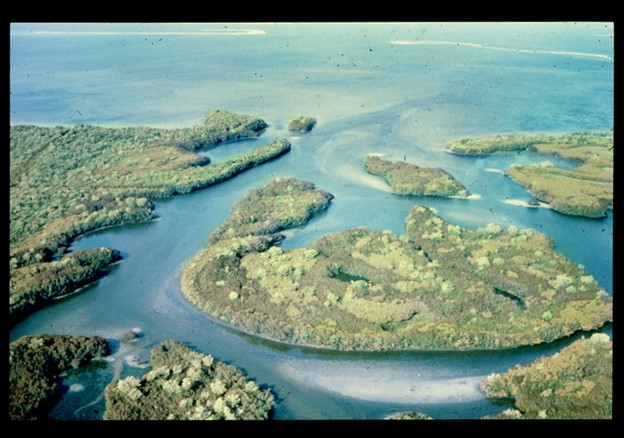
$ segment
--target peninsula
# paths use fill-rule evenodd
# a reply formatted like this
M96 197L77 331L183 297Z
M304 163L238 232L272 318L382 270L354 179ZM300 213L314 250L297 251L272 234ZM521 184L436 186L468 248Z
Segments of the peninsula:
M548 203L555 210L564 214L594 218L604 217L613 204L613 152L614 142L612 133L569 133L571 134L500 135L483 137L455 139L446 146L449 152L460 155L483 156L497 152L534 151L540 154L557 155L579 165L572 169L564 169L548 163L525 165L515 164L504 172L515 181L524 186L538 199Z
M492 224L477 230L463 228L445 221L427 207L414 206L406 219L406 234L398 236L391 232L358 228L335 233L320 238L307 248L284 250L275 245L280 239L279 230L304 223L311 213L326 207L332 195L314 189L311 185L291 179L277 181L250 193L234 207L231 216L209 238L208 246L191 260L182 273L182 290L190 301L209 314L232 326L250 333L288 343L346 350L428 349L449 350L510 348L549 342L576 332L596 329L612 319L612 299L585 270L556 251L550 238L533 230L510 227L506 230Z
M54 300L67 296L82 286L92 282L106 273L111 264L121 259L119 251L106 248L99 248L71 253L59 260L47 262L34 263L11 270L9 295L9 322L12 324Z
M109 128L94 126L55 127L15 126L10 127L10 239L11 313L17 305L13 320L23 317L53 297L64 295L102 275L107 265L119 259L119 254L110 249L108 258L91 253L75 254L68 260L67 248L76 237L86 232L108 226L116 226L149 220L154 217L154 200L192 191L229 179L246 170L287 153L291 144L285 139L276 140L242 155L217 163L211 163L209 158L196 152L241 139L258 137L268 124L261 119L218 110L208 113L203 124L190 128L178 129L132 128ZM83 265L79 276L74 268L78 260L98 259L91 269ZM52 279L52 272L59 279Z

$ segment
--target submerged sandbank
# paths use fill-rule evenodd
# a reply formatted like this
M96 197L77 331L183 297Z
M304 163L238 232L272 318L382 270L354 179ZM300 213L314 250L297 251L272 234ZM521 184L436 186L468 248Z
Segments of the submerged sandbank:
M370 366L348 363L349 364L334 363L327 365L312 361L300 362L289 361L280 364L278 368L280 372L300 385L331 392L341 395L358 399L384 403L404 403L433 404L476 401L485 397L479 385L485 380L486 376L477 376L442 378L437 379L421 375L417 373L407 373L391 374L382 368L372 370Z

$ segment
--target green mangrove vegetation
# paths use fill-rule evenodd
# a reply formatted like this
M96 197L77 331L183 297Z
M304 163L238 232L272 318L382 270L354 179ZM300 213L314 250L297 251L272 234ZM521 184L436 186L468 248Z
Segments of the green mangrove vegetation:
M316 118L307 116L300 116L300 117L292 119L289 123L288 127L290 131L302 133L311 131L317 122Z
M556 251L551 238L529 229L520 230L512 226L505 230L492 224L476 230L462 228L445 221L428 208L416 205L406 218L406 234L398 236L391 232L358 228L335 233L319 238L308 248L283 250L275 244L280 240L274 231L303 221L291 217L308 218L310 209L317 211L326 205L331 196L304 185L304 195L298 193L301 182L282 179L249 194L233 208L232 216L209 237L209 246L191 260L182 274L182 289L188 299L204 311L244 331L284 342L348 350L421 349L501 349L549 342L576 332L600 327L612 319L612 299L585 270Z
M552 356L541 358L528 365L515 367L501 374L490 375L482 384L482 388L488 397L514 400L515 408L506 410L494 418L505 419L612 419L613 379L613 347L609 336L605 334L594 334L587 338L583 337Z
M16 322L33 311L55 299L61 298L78 288L96 279L105 273L105 269L111 264L121 259L119 251L106 248L98 248L70 253L55 261L35 263L13 269L10 278L9 319L10 323Z
M85 366L95 359L108 355L108 344L103 338L97 337L50 335L24 336L9 345L9 420L36 420L45 419L47 412L60 397L58 380L67 373L77 368Z
M440 168L433 168L421 167L401 161L393 162L382 159L374 155L368 155L365 159L365 168L367 172L373 175L383 177L392 188L394 193L402 195L427 196L433 196L446 197L455 196L466 197L468 194L468 190L448 172Z
M391 415L385 419L392 420L432 420L433 418L423 413L411 411L403 412Z
M333 198L332 194L315 188L313 184L292 178L277 178L261 188L249 191L243 199L234 205L231 214L221 226L214 230L208 239L208 246L197 254L187 265L182 273L181 284L182 291L191 302L207 313L235 324L240 316L250 316L249 323L253 323L255 308L241 308L243 289L246 295L254 293L246 278L241 277L242 268L241 261L246 254L262 253L284 238L280 231L305 224L314 214L327 208ZM282 330L288 330L289 320L284 320ZM266 312L271 303L267 301L261 304ZM219 289L219 294L213 295L213 288ZM259 302L265 298L258 296ZM258 311L257 316L263 315Z
M559 135L550 134L494 136L456 139L449 143L448 150L455 154L481 156L497 152L503 152L529 150L544 154L557 155L580 165L572 169L565 169L554 166L547 162L538 164L524 165L514 164L504 172L515 181L524 186L537 198L546 202L555 210L565 214L593 218L604 217L613 202L613 152L614 142L612 133L571 133Z
M129 376L109 385L106 389L106 409L104 415L104 420L266 420L274 404L274 397L268 389L262 389L253 381L248 379L237 367L217 361L211 356L193 350L178 341L167 340L154 347L151 352L151 370L141 377Z
M209 242L214 243L235 238L244 238L250 236L256 236L273 235L282 230L304 225L316 213L327 208L333 198L332 194L316 189L312 183L291 178L277 178L261 188L249 191L244 198L233 206L231 214L222 225L215 229L209 237Z
M36 290L50 296L50 289L60 286L65 294L70 286L84 283L86 276L79 279L71 272L72 281L49 282L52 271L62 275L59 268L94 256L90 252L57 264L46 266L67 251L72 239L90 230L144 221L153 218L154 205L151 200L188 192L221 182L255 166L285 154L290 150L290 144L285 138L261 146L246 154L216 163L210 163L209 158L194 152L201 148L207 149L226 142L258 136L267 125L262 119L218 110L208 113L203 124L191 128L175 129L160 129L143 127L113 128L80 125L72 127L11 126L10 131L10 276L17 278L10 285L29 285L29 289L11 289L11 299L42 303L47 299L33 298ZM36 265L28 270L18 270L29 265Z

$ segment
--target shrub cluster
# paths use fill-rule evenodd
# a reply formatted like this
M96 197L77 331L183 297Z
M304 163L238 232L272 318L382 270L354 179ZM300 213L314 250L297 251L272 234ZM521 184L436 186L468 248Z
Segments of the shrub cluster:
M246 378L238 368L215 360L212 356L203 354L193 350L178 341L167 340L153 348L151 354L151 370L140 378L130 376L108 386L106 390L106 409L104 415L104 420L266 420L274 404L274 397L268 389L262 389L254 382Z
M607 334L595 334L588 338L584 337L576 341L553 356L543 357L528 365L515 367L503 373L490 375L482 384L482 388L488 397L514 399L515 409L506 410L495 418L539 419L612 419L613 379L613 346Z
M300 116L302 117L295 118L290 121L288 127L290 131L302 133L311 131L317 122L316 118L311 117L307 116Z
M24 336L10 345L9 352L9 420L28 420L45 419L46 413L59 396L57 379L66 373L76 368L84 366L94 359L99 358L108 354L108 345L104 339L97 337L50 335Z
M393 420L430 420L433 418L428 415L423 413L410 411L408 412L403 412L391 415L386 419Z

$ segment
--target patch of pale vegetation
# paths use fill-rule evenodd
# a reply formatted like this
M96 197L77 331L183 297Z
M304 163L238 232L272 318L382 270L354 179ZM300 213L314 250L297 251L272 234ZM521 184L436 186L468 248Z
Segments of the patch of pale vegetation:
M193 350L178 341L167 340L153 348L151 355L151 370L141 377L129 376L107 386L105 420L266 420L274 404L274 398L269 390L260 388L254 381L250 380L237 367L217 361L211 356Z

